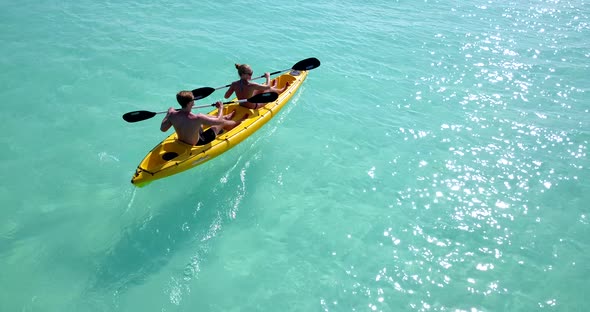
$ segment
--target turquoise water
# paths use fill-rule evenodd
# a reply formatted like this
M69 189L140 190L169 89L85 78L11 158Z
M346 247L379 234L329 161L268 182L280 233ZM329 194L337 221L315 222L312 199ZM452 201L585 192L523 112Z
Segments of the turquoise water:
M590 113L590 5L584 1L346 1L98 2L82 1L0 3L0 110L2 137L0 198L0 311L585 311L589 274L590 190L588 152ZM196 169L135 189L129 182L137 164L150 149L167 135L159 131L159 117L133 124L122 121L121 114L134 110L164 111L174 104L177 90L222 86L237 78L233 63L251 63L256 75L286 68L309 56L322 60L280 115L236 148ZM206 105L222 98L224 91L217 91L202 102Z

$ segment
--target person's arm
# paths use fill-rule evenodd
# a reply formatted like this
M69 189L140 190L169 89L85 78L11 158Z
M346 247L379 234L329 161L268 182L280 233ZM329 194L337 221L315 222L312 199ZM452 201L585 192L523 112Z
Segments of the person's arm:
M231 125L232 121L224 119L223 116L223 106L222 102L218 101L216 105L218 109L218 113L217 117L214 117L210 115L206 114L197 114L197 118L199 119L205 124L210 126L215 125Z
M224 96L226 99L230 97L234 91L234 83L232 83L229 88L226 92Z
M223 103L220 101L218 101L215 103L218 110L218 114L217 118L220 119L223 117Z
M163 118L160 129L163 132L165 132L169 130L172 125L171 121L170 120L170 115L174 112L175 112L174 108L170 107L168 110L168 112L164 118Z
M268 92L283 93L281 92L285 90L283 89L278 89L275 87L270 87L268 86L255 83L251 83L250 86L251 87L255 90L259 91Z
M229 125L231 121L225 120L227 119L215 117L207 114L202 114L200 113L196 115L198 119L202 121L203 124L211 126L216 125Z
M274 88L267 85L260 84L252 82L251 82L249 86L250 87L255 90L260 91L266 91L264 92L272 91Z
M270 73L269 72L265 72L264 77L265 75L266 81L265 85L268 87L271 87Z

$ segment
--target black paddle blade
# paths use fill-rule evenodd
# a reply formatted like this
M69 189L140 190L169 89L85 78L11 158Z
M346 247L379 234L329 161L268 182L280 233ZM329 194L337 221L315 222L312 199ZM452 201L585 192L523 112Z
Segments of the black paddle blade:
M312 58L305 59L298 62L291 68L294 70L300 70L298 71L305 70L310 70L316 68L320 66L320 61L316 58L312 57Z
M274 92L268 92L264 93L258 94L248 99L248 102L253 103L267 103L275 101L278 97L278 93Z
M145 111L132 111L134 112L129 112L123 115L122 118L126 121L130 123L136 122L148 119L153 117L157 114L155 112Z
M208 96L214 92L215 90L214 88L210 87L204 87L200 88L192 90L193 95L195 100L199 100L204 98Z

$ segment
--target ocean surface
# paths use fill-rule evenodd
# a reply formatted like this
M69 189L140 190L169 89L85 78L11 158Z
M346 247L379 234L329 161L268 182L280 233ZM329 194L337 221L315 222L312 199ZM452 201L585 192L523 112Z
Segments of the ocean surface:
M590 284L590 168L588 153L590 137L590 5L586 0L395 1L391 0L295 1L25 1L0 2L0 161L0 311L558 311L589 311L587 300ZM160 117L133 124L121 120L124 113L135 110L164 111L175 105L176 91L206 86L219 87L238 79L233 63L250 63L256 75L289 68L309 56L322 61L279 115L238 146L207 164L137 189L129 181L144 155L168 134L159 131ZM207 105L223 98L223 89L200 102Z

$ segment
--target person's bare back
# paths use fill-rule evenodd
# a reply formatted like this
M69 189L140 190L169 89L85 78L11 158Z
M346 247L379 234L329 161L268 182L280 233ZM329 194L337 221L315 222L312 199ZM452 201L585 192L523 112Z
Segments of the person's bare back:
M235 92L236 96L239 100L251 98L254 94L254 91L258 89L256 87L260 86L259 84L248 81L240 80L239 80L232 83L230 88Z
M191 112L187 112L180 110L174 112L170 114L169 119L177 134L179 140L183 142L191 145L195 145L199 140L202 129L203 124L200 118L196 115Z
M231 120L235 112L225 115L223 115L223 103L219 101L216 104L218 112L216 117L204 114L193 114L191 110L194 104L194 97L190 91L182 91L177 94L177 99L182 108L179 110L170 107L166 115L163 119L161 125L160 130L164 132L173 127L176 131L178 140L191 145L200 144L205 144L211 141L222 131L223 127L230 129L236 126L238 122ZM211 126L206 132L202 131L204 125Z
M251 81L253 72L250 66L246 64L235 64L240 80L233 82L223 97L228 98L235 92L236 96L239 100L247 99L259 93L266 92L271 92L282 93L290 85L286 84L282 89L277 89L276 86L277 81L273 80L271 84L269 72L265 73L266 83L264 84L259 84ZM255 103L246 102L239 105L252 109L257 109L259 105Z

